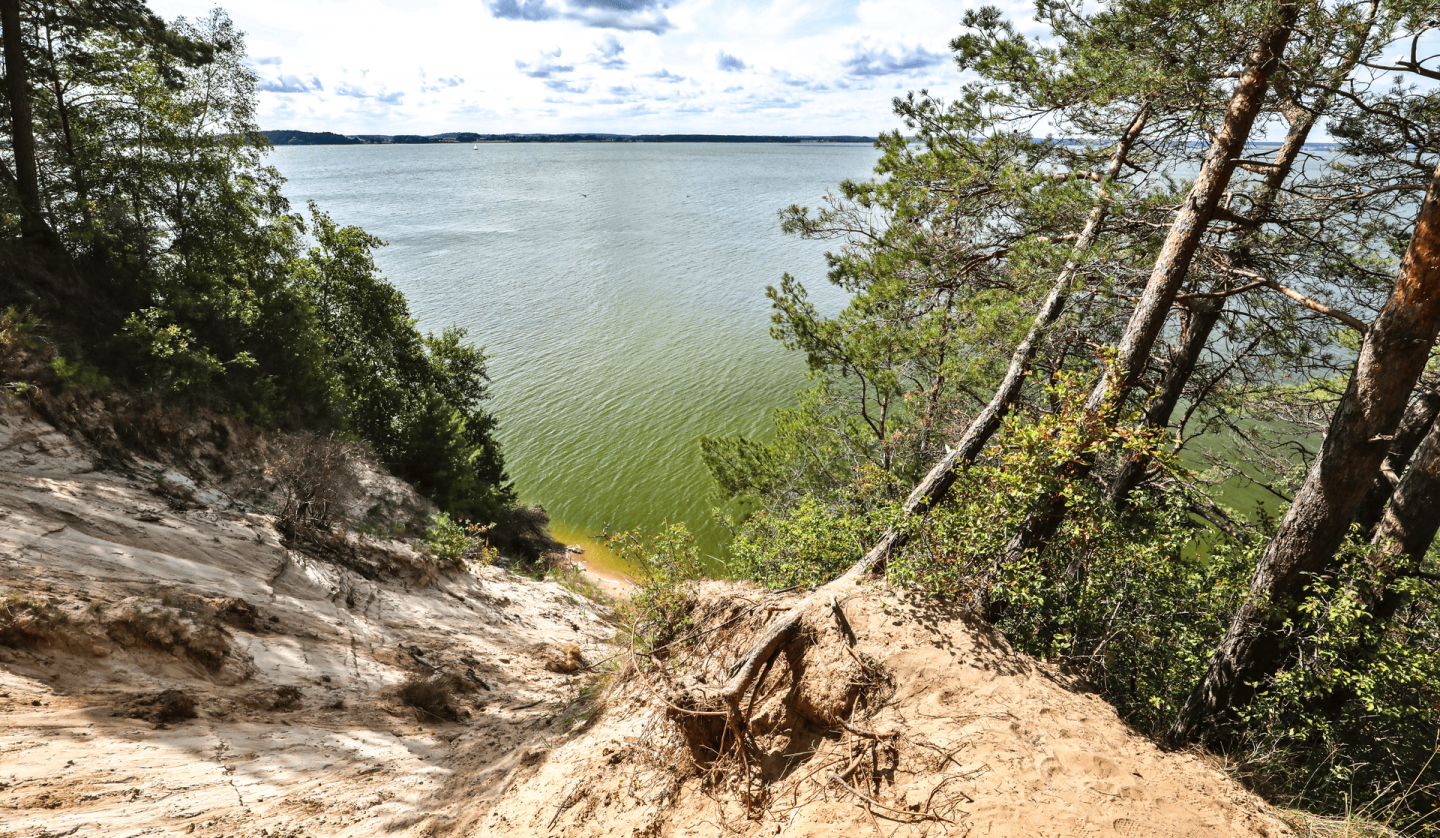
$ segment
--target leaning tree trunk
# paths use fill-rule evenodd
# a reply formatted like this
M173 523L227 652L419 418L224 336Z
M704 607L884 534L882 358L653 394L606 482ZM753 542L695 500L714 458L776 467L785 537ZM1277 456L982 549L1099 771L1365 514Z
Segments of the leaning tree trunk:
M1214 211L1227 189L1255 121L1262 108L1269 79L1278 66L1299 11L1296 2L1282 3L1280 20L1262 36L1234 90L1223 119L1190 192L1173 221L1151 275L1115 352L1119 376L1102 376L1086 402L1086 409L1118 411L1146 367L1146 362L1184 280Z
M1214 299L1200 299L1192 307L1177 349L1168 366L1157 395L1147 407L1143 419L1144 426L1151 428L1163 428L1167 426L1185 388L1198 365L1203 351L1215 326L1219 322L1225 303L1225 297ZM1107 500L1118 509L1127 508L1129 495L1144 479L1151 460L1142 453L1135 453L1125 459L1107 491Z
M1170 734L1180 742L1212 734L1223 715L1249 701L1252 686L1273 673L1284 656L1278 629L1302 599L1308 580L1328 567L1386 453L1440 328L1440 169L1436 167L1392 293L1367 334L1345 394L1337 408L1318 456L1258 565L1245 603L1238 609L1203 678L1182 709Z
M1374 621L1383 622L1392 618L1405 598L1392 586L1397 579L1419 572L1424 558L1440 529L1440 422L1432 422L1426 435L1415 451L1412 463L1395 489L1393 498L1377 528L1371 543L1373 551L1359 597Z
M1280 20L1262 35L1236 85L1222 121L1191 190L1176 215L1150 277L1117 348L1114 366L1119 375L1103 375L1084 405L1088 412L1105 412L1111 422L1141 374L1186 275L1206 229L1227 187L1264 100L1267 86L1289 40L1299 9L1293 1L1281 4ZM1066 517L1064 498L1056 494L1028 516L1006 548L1002 561L1007 564L1016 562L1027 552L1045 547ZM1073 477L1084 478L1094 463L1079 464Z
M1440 413L1440 377L1432 377L1430 381L1422 380L1395 433L1379 472L1371 484L1355 515L1353 527L1365 541L1373 541L1385 512L1385 508L1406 470L1422 441ZM1436 516L1440 517L1439 507Z
M869 552L838 578L817 589L777 620L736 665L735 673L721 692L721 698L738 733L746 725L739 708L742 699L768 661L799 631L805 616L882 567L905 543L909 535L904 522L930 509L944 497L956 480L956 471L970 465L998 428L1007 409L1020 392L1025 374L1043 336L1063 310L1066 296L1082 256L1095 243L1109 207L1108 185L1115 180L1152 111L1148 104L1142 107L1118 142L1100 186L1096 201L1065 265L1057 277L1023 341L1014 352L1007 373L988 405L973 419L959 443L927 473L902 506L901 523L888 529Z
M1013 352L1006 374L987 405L972 421L956 447L946 458L946 462L968 464L974 460L1000 426L1009 407L1019 395L1027 372L1045 334L1058 318L1065 306L1073 279L1082 257L1096 241L1109 208L1108 186L1117 177L1151 112L1149 104L1143 106L1118 142L1098 191L1097 202L1091 210L1067 261L1053 283L1026 336Z
M11 127L11 150L15 162L14 185L20 202L22 233L27 240L45 241L48 228L43 218L38 176L38 167L33 127L27 66L24 54L19 11L19 0L0 0L0 26L3 30L3 49L6 72L6 92L10 107Z
M1253 248L1264 224L1271 221L1280 192L1318 119L1326 112L1333 98L1332 90L1338 87L1360 60L1378 9L1378 2L1372 1L1364 29L1355 39L1348 54L1328 75L1328 86L1309 107L1301 107L1297 100L1287 110L1291 123L1248 213L1250 228L1231 252L1232 265L1241 268L1253 268ZM1159 396L1148 406L1144 419L1146 427L1162 428L1168 425L1174 410L1196 368L1211 331L1218 322L1226 300L1222 281L1212 302L1197 300L1178 349L1162 382ZM1144 478L1149 462L1149 457L1137 454L1126 459L1107 491L1108 501L1119 510L1127 507L1129 495Z

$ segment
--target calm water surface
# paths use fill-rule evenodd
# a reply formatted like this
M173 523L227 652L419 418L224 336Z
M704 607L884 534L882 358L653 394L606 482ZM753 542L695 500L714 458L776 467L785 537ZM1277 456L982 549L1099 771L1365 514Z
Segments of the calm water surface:
M688 522L710 554L720 553L726 533L710 519L709 484L696 444L703 434L764 432L770 412L805 385L803 360L768 337L769 307L763 289L787 271L800 278L825 313L838 311L845 298L825 281L824 245L780 234L776 212L793 203L812 206L841 179L868 177L878 154L870 146L680 144L485 144L412 146L284 147L271 160L288 179L286 194L298 208L313 199L339 223L357 225L390 243L375 258L385 275L406 294L422 328L434 331L457 322L487 351L505 459L523 499L543 504L564 541L585 541L603 528L656 527L666 520Z

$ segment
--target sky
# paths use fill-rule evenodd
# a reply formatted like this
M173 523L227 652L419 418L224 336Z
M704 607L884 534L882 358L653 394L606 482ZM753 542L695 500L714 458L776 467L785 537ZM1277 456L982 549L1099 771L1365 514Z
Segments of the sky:
M246 36L249 61L259 76L261 128L387 134L550 132L874 135L900 126L891 109L892 97L923 88L952 97L963 82L947 47L965 10L985 0L425 0L236 0L224 8ZM214 0L150 0L150 7L167 19L208 15ZM1034 25L1031 0L991 0L1025 31Z

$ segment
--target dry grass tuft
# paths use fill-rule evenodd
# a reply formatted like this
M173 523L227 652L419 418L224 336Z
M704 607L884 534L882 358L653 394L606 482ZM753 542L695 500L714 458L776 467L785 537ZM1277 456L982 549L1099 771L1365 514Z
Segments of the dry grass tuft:
M161 692L137 696L115 708L111 716L144 720L159 726L198 717L196 700L186 692L176 689L168 689Z
M401 701L415 710L419 721L444 722L454 722L460 720L460 712L454 700L457 689L457 679L451 676L439 676L427 678L412 677L401 686L397 694Z

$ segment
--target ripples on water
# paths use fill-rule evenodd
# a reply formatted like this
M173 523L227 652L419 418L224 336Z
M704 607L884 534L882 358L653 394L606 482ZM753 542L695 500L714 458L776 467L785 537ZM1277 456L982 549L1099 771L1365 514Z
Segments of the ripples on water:
M788 403L805 382L803 360L768 337L769 307L763 290L788 270L804 283L823 312L837 311L845 299L824 280L826 245L780 234L776 211L793 203L812 206L841 179L867 177L878 155L870 146L679 144L487 144L471 145L282 147L271 160L289 180L285 193L297 206L314 199L341 224L357 225L390 243L375 258L384 274L406 294L422 328L434 331L456 322L486 349L506 462L524 500L543 504L565 537L679 520L689 523L707 552L720 552L725 532L710 519L709 482L695 443L704 434L764 432L771 409Z

